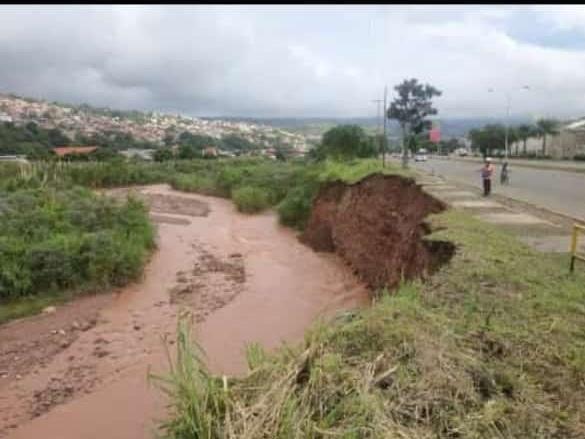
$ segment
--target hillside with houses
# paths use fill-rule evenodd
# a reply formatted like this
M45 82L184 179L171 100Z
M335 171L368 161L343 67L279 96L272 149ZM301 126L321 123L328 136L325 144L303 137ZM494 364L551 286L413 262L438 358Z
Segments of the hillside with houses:
M302 156L307 152L308 146L306 137L300 134L274 127L253 123L219 120L208 120L192 117L152 112L124 111L92 107L84 104L77 106L32 99L9 94L0 94L0 123L5 123L22 126L32 123L45 130L58 130L71 141L72 146L87 145L93 141L105 137L111 139L117 149L127 149L122 141L116 142L116 139L132 139L133 149L177 148L179 140L196 136L209 139L208 145L200 149L208 151L213 155L234 155L233 151L222 151L222 140L243 142L247 144L246 154L264 155L275 158L279 150L286 150L290 156Z

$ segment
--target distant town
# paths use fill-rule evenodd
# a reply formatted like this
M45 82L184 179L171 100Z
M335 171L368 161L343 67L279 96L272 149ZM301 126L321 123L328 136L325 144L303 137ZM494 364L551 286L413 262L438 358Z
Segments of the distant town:
M310 147L306 136L279 128L253 123L218 120L208 120L180 115L163 114L154 112L122 111L96 108L86 105L75 106L26 98L10 94L0 94L0 122L10 122L16 125L23 125L33 122L45 129L58 129L70 139L87 138L104 133L122 133L131 135L134 139L156 145L173 147L174 140L180 135L184 133L216 139L221 139L230 136L237 136L255 145L254 153L275 158L278 148L285 148L294 156L303 156ZM216 150L214 154L230 155L229 151Z

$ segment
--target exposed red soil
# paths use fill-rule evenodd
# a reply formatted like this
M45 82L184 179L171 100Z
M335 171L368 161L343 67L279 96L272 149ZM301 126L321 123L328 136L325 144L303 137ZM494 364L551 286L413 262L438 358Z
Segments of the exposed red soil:
M425 276L433 272L444 262L450 259L455 249L451 242L429 241L423 239L431 230L424 220L430 214L438 213L446 209L446 205L423 191L414 180L398 176L374 174L352 185L341 182L334 182L323 186L313 202L312 213L305 231L300 240L318 251L334 251L353 267L357 274L374 289L385 287L391 288L397 286L401 281Z

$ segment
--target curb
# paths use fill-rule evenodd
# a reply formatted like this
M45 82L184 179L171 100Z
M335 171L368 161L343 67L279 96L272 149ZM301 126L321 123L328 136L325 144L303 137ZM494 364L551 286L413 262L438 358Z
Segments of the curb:
M522 203L536 209L548 212L554 215L559 216L582 225L585 225L585 218L581 218L575 217L565 213L559 212L553 209L548 208L534 203L511 197L506 195L498 194L493 194L499 197L516 202ZM440 174L438 178L440 178L447 182L451 182L454 184L468 188L478 191L478 188L472 185L464 183L461 183L458 181L446 178ZM427 175L436 177L438 176L430 173L425 171Z

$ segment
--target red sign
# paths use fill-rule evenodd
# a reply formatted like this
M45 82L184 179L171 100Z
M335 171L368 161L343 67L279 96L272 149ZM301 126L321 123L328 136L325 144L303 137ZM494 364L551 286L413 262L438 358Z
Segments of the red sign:
M439 143L440 141L441 136L440 135L440 131L439 127L435 127L431 129L429 133L429 138L430 142L435 143Z

